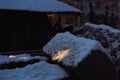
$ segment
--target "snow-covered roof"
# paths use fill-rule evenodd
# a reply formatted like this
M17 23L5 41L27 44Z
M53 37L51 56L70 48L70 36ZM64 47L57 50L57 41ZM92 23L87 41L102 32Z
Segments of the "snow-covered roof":
M46 57L36 56L33 57L28 54L19 54L21 55L16 55L4 56L0 55L0 64L8 63L10 62L14 62L25 61L23 62L35 59L43 60L47 60L47 58Z
M82 12L80 10L75 8L71 6L56 0L0 0L0 9L15 10L25 10L30 11L45 12Z
M66 33L59 33L47 44L43 47L43 51L44 51L48 54L52 56L52 60L56 60L54 61L58 60L56 61L61 62L64 64L68 66L77 66L78 64L79 63L84 59L90 54L92 50L96 50L97 49L102 51L106 53L106 51L101 45L98 41L84 38L83 37L79 37L75 36L68 32L64 32Z
M100 28L104 30L107 30L111 33L120 33L120 30L115 29L107 25L101 24L100 25L89 23L85 23L85 26L87 26L95 28Z
M19 68L7 70L0 70L0 80L58 80L64 78L68 76L64 71L64 70L57 65L50 64L44 61L40 61L39 63L36 63L32 65L27 65L27 66L23 68Z

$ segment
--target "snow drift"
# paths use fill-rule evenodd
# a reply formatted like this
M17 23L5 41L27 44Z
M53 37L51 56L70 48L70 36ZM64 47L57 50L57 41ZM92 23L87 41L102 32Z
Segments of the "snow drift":
M98 49L106 53L106 50L102 47L100 43L94 40L87 39L82 37L80 38L73 35L68 32L64 33L60 33L55 36L48 44L44 46L43 51L45 51L47 54L51 55L53 60L58 60L58 62L64 62L62 63L70 66L77 66L78 64L79 63L90 54L92 50L96 50Z
M59 80L64 78L68 76L64 70L57 65L53 65L48 63L44 61L41 61L41 62L31 65L29 65L23 68L19 68L8 70L0 70L0 80Z
M120 58L119 54L120 56L120 50L119 52L120 48L120 35L119 37L120 33L120 30L115 29L110 26L102 24L98 24L100 25L96 24L86 23L77 31L76 35L81 37L85 37L91 39L96 40L100 42L104 48L106 48L108 52L111 56L115 64L115 65L119 67L120 65Z
M43 47L43 51L47 52L45 53L49 55L50 55L53 61L56 61L66 69L72 72L70 73L73 74L77 75L77 79L82 80L114 80L116 77L116 72L112 62L107 52L106 53L106 49L102 47L101 43L95 40L87 39L82 37L78 37L73 35L68 32L64 32L66 33L59 33L47 44Z

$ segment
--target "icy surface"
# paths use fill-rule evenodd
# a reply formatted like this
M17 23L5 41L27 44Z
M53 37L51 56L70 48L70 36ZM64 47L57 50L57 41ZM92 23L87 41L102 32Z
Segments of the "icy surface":
M53 65L48 63L44 61L40 61L39 63L36 63L32 65L29 65L23 68L19 68L8 70L0 70L0 80L58 80L64 78L68 76L64 71L64 70L57 65Z
M66 33L59 33L47 44L43 47L43 51L44 51L48 54L52 56L52 60L56 60L54 61L58 60L56 61L61 62L64 64L68 66L77 66L78 64L79 63L90 54L92 50L96 50L97 49L102 51L106 53L106 51L101 45L98 41L88 39L81 37L77 37L68 32L64 32Z
M33 57L28 54L22 54L20 55L16 55L4 56L0 55L0 64L9 63L10 62L14 62L25 61L23 62L35 59L38 59L42 61L43 60L47 60L47 58L45 57L35 56Z
M0 0L0 9L6 9L10 10L8 9L12 10L10 9L15 10L27 10L32 11L47 12L81 12L81 11L75 8L64 3L60 2L56 0Z

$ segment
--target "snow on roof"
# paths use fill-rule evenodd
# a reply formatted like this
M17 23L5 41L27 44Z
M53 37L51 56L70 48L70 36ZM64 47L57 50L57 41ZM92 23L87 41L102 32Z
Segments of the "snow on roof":
M43 60L47 60L47 58L45 57L35 56L33 57L28 54L23 54L19 55L15 55L5 56L0 55L0 64L8 63L11 62L15 62L24 61L24 62L35 59Z
M44 61L40 61L39 63L36 63L32 65L27 65L27 66L23 68L19 68L7 70L0 70L0 80L58 80L64 78L68 76L64 71L64 70L57 65L50 64Z
M56 60L54 61L58 60L56 61L61 62L64 64L68 66L77 66L78 64L79 63L91 53L91 51L97 49L102 51L106 53L106 51L101 45L98 41L88 39L81 37L79 37L75 36L68 32L64 32L66 33L59 33L47 44L43 47L43 51L44 51L48 54L52 56L52 60Z
M24 10L31 11L46 12L82 12L80 10L71 6L56 0L0 0L0 9L5 9L10 10L8 9L13 10Z
M106 30L107 30L112 33L120 33L120 30L115 29L107 25L102 24L98 25L97 24L85 23L85 27L86 26L97 28L100 28Z

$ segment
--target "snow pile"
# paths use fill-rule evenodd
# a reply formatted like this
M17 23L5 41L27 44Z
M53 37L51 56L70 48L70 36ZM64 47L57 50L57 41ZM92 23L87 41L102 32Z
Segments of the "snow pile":
M109 31L111 33L120 33L120 30L115 29L107 25L102 24L98 25L89 23L85 23L85 27L86 26L97 28L101 28L101 29Z
M115 40L115 43L118 38L119 40L120 30L115 29L110 26L102 24L98 25L96 24L86 23L82 28L86 29L87 28L88 28L85 34L90 34L91 35L95 37L96 39L98 35L100 38L100 35L103 35L101 37L105 37L109 43L110 42L112 41L113 43ZM88 35L86 35L86 36L87 36Z
M111 56L111 57L113 60L115 64L117 60L117 64L119 59L120 58L118 58L120 54L120 50L119 52L120 48L120 35L119 37L120 33L120 30L115 29L109 26L103 24L97 25L98 24L84 23L86 24L82 26L79 30L80 31L76 31L78 32L77 35L81 37L85 37L91 39L99 41L102 45L102 46L106 48L108 52ZM119 67L120 65L120 60L119 62Z
M12 62L16 62L23 61L24 62L35 59L43 60L47 60L47 58L46 57L36 56L33 57L28 54L23 54L19 55L15 55L5 56L0 55L0 64L8 63Z
M92 50L100 50L106 53L106 51L101 45L98 41L88 39L81 37L77 37L73 35L68 32L64 32L66 33L58 33L48 44L43 47L43 51L44 51L48 54L52 56L52 60L56 61L61 62L66 65L69 66L77 66L78 64L79 63L84 59L90 54Z
M64 71L64 70L57 65L53 65L48 63L44 61L41 61L41 62L33 64L34 65L29 65L23 68L19 68L8 70L0 70L0 80L58 80L64 78L68 76Z

